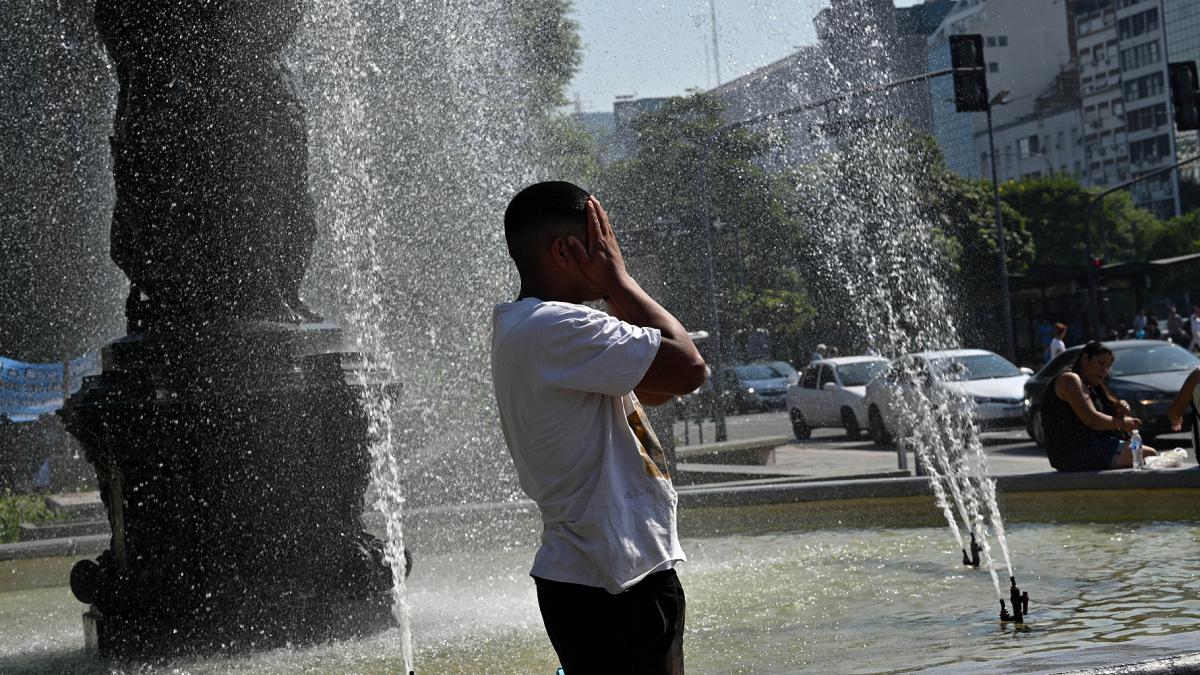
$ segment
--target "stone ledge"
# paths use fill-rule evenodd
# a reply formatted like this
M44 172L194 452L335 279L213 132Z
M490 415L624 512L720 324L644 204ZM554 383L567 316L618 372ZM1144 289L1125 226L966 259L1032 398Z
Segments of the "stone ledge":
M868 480L911 476L910 472L898 470L844 475L814 475L811 471L793 467L723 464L681 463L676 466L676 487L680 489L701 485L708 487L745 485L796 482L809 483L819 481L846 480Z
M106 518L106 513L100 495L98 491L65 493L50 495L45 498L46 507L54 513L67 515L72 517L99 518Z
M775 448L794 442L795 438L788 436L777 436L681 446L675 447L675 456L678 461L689 460L696 463L757 465L762 466L773 465L775 461Z
M860 479L726 487L716 486L696 486L680 493L680 507L738 506L795 502L918 496L932 494L926 477L867 479ZM1015 474L996 477L997 489L1000 493L1091 490L1181 488L1200 488L1200 467L1138 472L1127 470L1095 472Z
M976 661L930 668L922 671L929 675L963 675L986 671L998 675L1179 675L1200 673L1200 652L1195 651L1200 639L1200 632L1193 631L1165 636L1145 637L1115 643L1094 645L992 661Z
M109 522L102 517L96 518L38 523L19 523L18 528L19 532L18 536L21 541L31 541L85 536L105 533L109 531Z
M73 556L92 557L99 554L109 546L110 535L106 533L94 535L0 544L0 561Z

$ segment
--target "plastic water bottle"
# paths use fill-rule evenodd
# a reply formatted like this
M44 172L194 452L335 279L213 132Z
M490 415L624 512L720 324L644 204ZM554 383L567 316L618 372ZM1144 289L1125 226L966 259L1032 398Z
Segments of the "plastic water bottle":
M1142 471L1145 467L1143 452L1143 443L1139 431L1135 429L1132 433L1130 441L1130 448L1132 456L1132 463L1134 471Z

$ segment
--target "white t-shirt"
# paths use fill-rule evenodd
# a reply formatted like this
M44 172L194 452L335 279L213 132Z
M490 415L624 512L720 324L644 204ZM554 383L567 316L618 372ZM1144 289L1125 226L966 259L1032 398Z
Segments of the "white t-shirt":
M1049 348L1049 356L1051 360L1066 350L1066 347L1064 341L1056 337L1051 340Z
M541 543L530 574L538 578L598 587L617 594L652 573L673 567L685 559L676 531L677 496L671 484L663 453L632 391L651 365L660 345L660 330L635 326L585 306L530 298L496 305L493 315L492 374L502 428L523 489L540 507L543 523Z

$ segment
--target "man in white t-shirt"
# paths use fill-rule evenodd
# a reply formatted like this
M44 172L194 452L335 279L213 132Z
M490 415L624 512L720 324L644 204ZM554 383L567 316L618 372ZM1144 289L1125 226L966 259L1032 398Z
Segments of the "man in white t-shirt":
M661 447L645 419L641 404L657 405L697 389L706 378L705 363L681 324L643 291L627 272L611 224L598 201L571 183L551 182L532 185L513 197L505 213L505 239L522 281L518 299L495 306L493 317L492 374L502 428L523 489L539 506L543 522L542 540L531 570L546 631L566 673L682 673L685 600L674 566L685 559L676 531L676 498ZM607 313L580 304L604 299Z

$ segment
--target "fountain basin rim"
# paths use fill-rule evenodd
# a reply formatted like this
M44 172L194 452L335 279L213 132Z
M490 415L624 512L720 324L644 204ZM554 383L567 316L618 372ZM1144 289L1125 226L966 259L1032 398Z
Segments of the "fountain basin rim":
M1185 673L1200 673L1200 651L1196 651L1195 645L1200 632L1187 632L1157 637L1143 637L1133 640L1060 651L1045 652L982 663L964 663L930 668L920 671L929 675L949 675L980 672L982 666L989 672L1000 674L1008 673L1028 675L1181 675ZM1141 653L1129 654L1131 648Z
M925 496L932 494L928 477L902 477L864 480L858 479L728 486L712 484L679 489L681 507L741 506L797 502ZM1200 488L1200 466L1151 471L1115 470L1092 472L1048 472L1001 475L994 478L998 493L1085 491L1094 490Z
M727 486L716 484L679 487L679 508L742 507L792 503L915 497L931 497L931 491L927 477L910 477L798 482ZM1003 475L995 478L998 494L1015 496L1024 493L1108 491L1155 489L1200 489L1200 467L1138 472L1130 470L1067 473L1053 472ZM0 561L95 555L109 546L110 534L102 534L0 544ZM406 509L405 518L468 517L474 515L503 514L536 516L536 505L530 500L452 505ZM381 516L376 512L365 512L363 521L370 529Z

